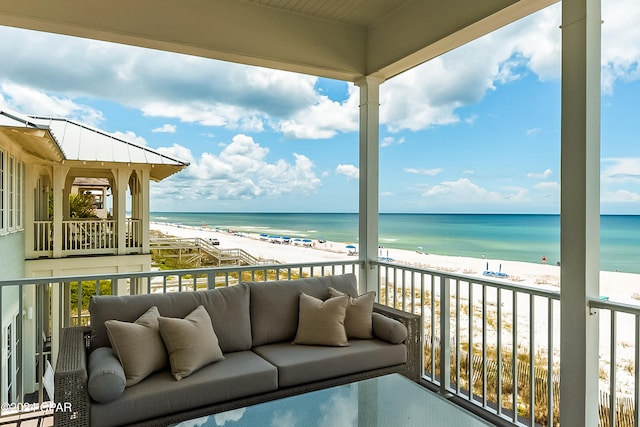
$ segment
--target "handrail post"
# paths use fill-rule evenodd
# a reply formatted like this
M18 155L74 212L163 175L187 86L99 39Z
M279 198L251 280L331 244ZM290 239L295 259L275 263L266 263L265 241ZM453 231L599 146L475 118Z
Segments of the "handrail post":
M450 287L450 278L445 278L441 277L440 281L440 357L439 361L440 367L440 386L439 393L444 396L450 396L449 390L451 386L450 375L451 344L450 343L450 300L451 296Z

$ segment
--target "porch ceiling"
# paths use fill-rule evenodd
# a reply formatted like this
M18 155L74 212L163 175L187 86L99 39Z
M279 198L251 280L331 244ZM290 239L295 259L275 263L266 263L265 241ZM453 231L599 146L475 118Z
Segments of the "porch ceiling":
M0 24L177 52L228 61L291 71L350 81L371 75L386 79L556 2L557 0L406 0L215 0L157 0L152 3L126 0L113 0L109 2L88 2L84 0L3 0L0 4Z

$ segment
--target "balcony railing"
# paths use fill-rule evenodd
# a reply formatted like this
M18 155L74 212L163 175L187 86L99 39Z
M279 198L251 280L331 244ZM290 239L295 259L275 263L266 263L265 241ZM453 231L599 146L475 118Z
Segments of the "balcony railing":
M66 220L61 223L62 230L61 251L61 256L108 254L118 254L118 225L116 220L94 219L80 219L78 220ZM34 258L46 257L53 258L54 244L54 221L34 221L34 233L33 254ZM125 245L127 253L136 252L141 252L143 239L141 225L142 220L127 218L124 225L125 229Z
M559 412L559 345L560 305L558 291L521 286L502 280L411 267L388 262L372 262L378 268L378 298L381 303L421 315L424 341L423 362L425 384L463 405L490 417L517 425L556 425ZM41 402L47 399L42 377L48 360L55 366L60 328L89 323L87 307L89 296L97 294L129 294L192 291L236 284L241 281L287 279L312 276L324 276L351 272L359 274L360 265L357 259L339 262L227 267L205 269L15 280L0 282L0 303L5 307L15 301L17 314L10 325L0 318L0 331L14 331L16 338L14 346L15 379L7 377L7 371L0 372L3 402L24 402L29 392L35 391L31 398ZM602 394L600 406L601 425L616 426L638 425L635 419L639 392L640 308L598 300L591 302L592 309L601 311L601 331L609 331L601 337L600 373ZM12 387L10 397L7 383Z

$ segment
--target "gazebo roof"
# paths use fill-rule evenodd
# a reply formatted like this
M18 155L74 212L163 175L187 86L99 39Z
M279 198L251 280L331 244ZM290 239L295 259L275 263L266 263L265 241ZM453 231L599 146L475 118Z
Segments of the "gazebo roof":
M141 164L148 164L153 165L150 174L150 178L157 181L161 180L183 169L189 164L160 153L148 147L138 145L122 139L117 138L102 131L76 122L68 119L42 116L27 116L0 108L0 141L5 140L14 144L27 154L42 160L53 162L61 162L65 160L93 162Z
M42 116L29 116L33 121L41 126L47 126L60 145L67 160L113 163L148 164L154 165L150 173L151 180L159 181L179 171L189 164L160 153L148 147L142 146L116 137L105 132L68 119Z
M549 5L557 0L387 0L194 0L183 1L159 0L150 5L146 2L119 0L107 2L88 2L81 0L5 0L0 3L0 24L160 49L228 61L285 70L350 81L369 76L387 79Z

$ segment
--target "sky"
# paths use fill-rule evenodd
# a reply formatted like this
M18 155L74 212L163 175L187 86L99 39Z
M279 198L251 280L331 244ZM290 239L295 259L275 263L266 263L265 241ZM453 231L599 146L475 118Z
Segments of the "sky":
M358 212L358 87L345 82L164 52L0 26L0 106L25 114L53 115L76 120L191 163L187 169L151 187L151 211L249 212ZM557 4L384 82L380 89L380 212L457 213L559 213L561 4ZM640 25L640 4L635 0L602 0L602 56L601 211L607 214L640 214Z

